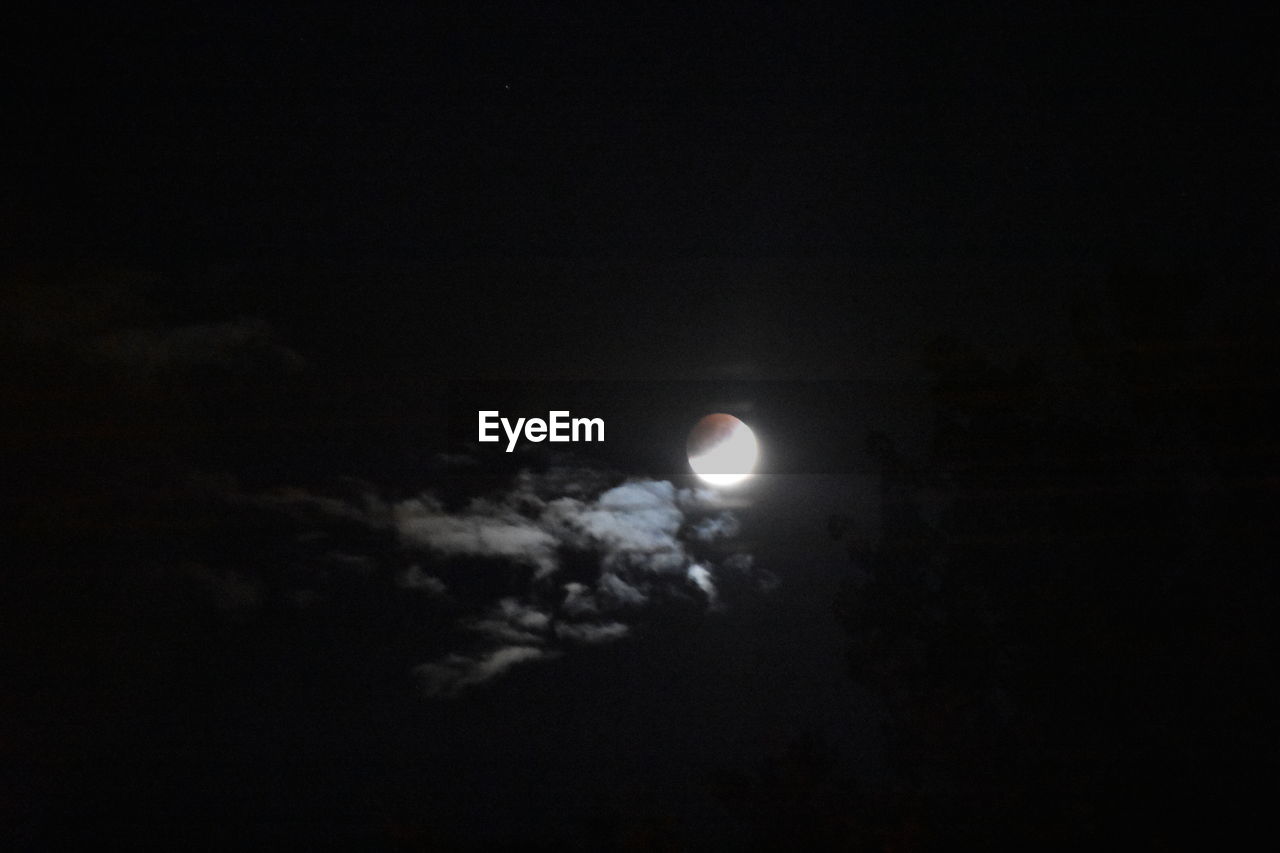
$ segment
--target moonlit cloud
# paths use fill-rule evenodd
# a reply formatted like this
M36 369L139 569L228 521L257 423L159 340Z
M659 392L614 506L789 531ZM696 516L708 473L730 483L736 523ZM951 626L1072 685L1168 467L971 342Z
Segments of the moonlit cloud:
M477 656L452 654L438 661L417 666L413 672L424 695L431 697L454 697L467 688L482 684L503 674L517 664L554 657L558 654L537 647L513 645L501 647Z
M561 606L566 613L572 616L579 616L597 613L598 607L591 589L584 584L576 582L571 582L564 585L565 597Z
M699 505L701 497L688 490L678 490L668 481L634 480L604 491L593 501L564 496L544 501L526 479L501 500L474 500L460 512L447 512L435 498L423 497L403 501L394 508L395 525L405 543L446 555L504 557L533 566L544 576L559 569L558 554L565 549L598 551L603 566L655 573L682 573L690 562L686 542L678 535L690 509ZM698 521L688 527L689 539L703 541L736 535L739 523L732 514L726 512Z
M648 600L645 594L638 588L628 583L612 572L605 572L600 577L598 587L600 595L605 601L616 607L640 606L646 604Z
M722 604L712 559L693 554L702 543L734 538L741 526L736 516L718 504L717 494L707 489L679 489L667 480L633 479L609 487L597 473L586 477L555 471L547 475L521 473L505 494L472 501L452 513L432 497L415 498L395 506L396 529L407 548L424 548L440 556L461 555L499 557L533 569L525 585L473 617L462 617L460 624L470 636L493 644L493 649L524 649L519 654L532 659L532 650L621 641L633 632L629 620L654 604L656 593L688 599L690 586L711 609ZM430 696L455 696L496 676L482 665L490 651L465 656L449 653L418 670L432 685ZM584 556L597 567L594 575L556 584L553 578L572 554L580 572ZM748 555L726 556L739 574L751 571ZM465 674L483 668L484 678Z
M506 643L538 644L544 641L551 618L549 613L540 610L513 597L503 599L485 617L470 623L467 628L475 632Z
M621 482L599 472L579 468L519 473L504 490L450 507L429 492L392 503L381 498L372 484L351 480L337 482L324 494L288 487L250 495L227 483L225 499L238 506L290 518L294 550L278 580L285 601L306 600L308 607L341 607L342 583L385 583L400 591L413 618L422 620L422 660L412 668L424 696L452 698L494 681L518 664L553 658L577 647L625 641L656 610L677 601L716 610L732 595L717 576L739 578L733 589L758 589L750 555L730 549L742 523L707 489L680 489L669 481L635 478ZM261 582L228 574L200 576L230 606L242 606L263 596Z
M405 589L412 589L421 590L435 596L447 596L447 585L438 578L425 573L419 565L413 564L408 567L396 577L397 585Z
M442 555L463 556L502 557L533 566L543 573L554 571L556 539L536 524L512 511L475 504L469 511L459 514L446 513L438 502L429 498L407 500L397 505L394 511L395 524L404 543L426 547Z
M710 572L705 566L695 564L689 567L687 571L687 576L690 581L705 593L709 601L713 603L717 602L717 591Z
M675 487L665 481L643 481L624 484L602 494L594 503L586 504L568 500L556 502L556 521L565 526L567 538L577 538L603 551L605 565L637 567L653 572L679 571L687 558L683 545L676 537L684 516L675 502Z
M607 623L561 623L556 625L556 633L560 638L588 644L611 642L627 636L630 632L629 626L619 622Z
M701 519L689 526L689 533L696 540L708 542L724 538L730 538L737 535L740 530L740 525L736 517L730 513L725 512L712 517Z

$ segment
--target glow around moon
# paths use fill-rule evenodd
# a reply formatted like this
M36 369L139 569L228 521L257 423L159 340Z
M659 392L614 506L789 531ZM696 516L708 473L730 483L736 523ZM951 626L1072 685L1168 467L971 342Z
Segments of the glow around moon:
M729 414L717 413L705 416L695 425L688 438L687 447L690 466L701 479L711 485L726 486L737 484L752 474L759 455L758 443L751 429L739 419Z

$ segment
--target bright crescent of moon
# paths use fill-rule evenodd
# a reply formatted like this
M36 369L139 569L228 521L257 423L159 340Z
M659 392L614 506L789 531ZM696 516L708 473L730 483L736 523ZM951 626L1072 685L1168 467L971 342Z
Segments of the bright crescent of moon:
M715 413L702 418L690 433L688 443L689 463L692 469L703 481L715 486L728 486L736 484L751 476L759 455L759 446L752 430L738 418L724 413Z

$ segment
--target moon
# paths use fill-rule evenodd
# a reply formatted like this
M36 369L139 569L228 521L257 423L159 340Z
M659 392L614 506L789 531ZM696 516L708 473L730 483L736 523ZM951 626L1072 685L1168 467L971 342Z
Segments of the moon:
M737 484L751 475L758 458L759 446L754 434L746 424L735 416L723 413L715 413L703 417L691 430L687 443L688 460L692 470L704 481L711 485L726 486Z

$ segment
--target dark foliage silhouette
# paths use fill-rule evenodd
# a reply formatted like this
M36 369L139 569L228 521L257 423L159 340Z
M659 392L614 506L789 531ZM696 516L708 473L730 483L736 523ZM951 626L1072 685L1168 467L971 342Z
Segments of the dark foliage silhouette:
M1275 302L1247 293L1213 330L1196 318L1202 279L1133 267L1113 274L1104 297L1078 297L1072 311L1075 351L1053 372L1032 358L1001 367L961 341L939 341L928 355L935 378L933 438L925 459L909 460L882 434L867 439L881 476L881 527L878 537L845 520L833 520L832 533L847 542L854 569L836 605L848 634L852 677L880 691L887 705L893 788L920 798L929 842L1074 848L1091 841L1124 837L1154 849L1220 841L1252 826L1263 812L1260 783L1274 774L1276 689L1266 624L1273 607L1277 460L1274 428L1261 415L1276 402Z

